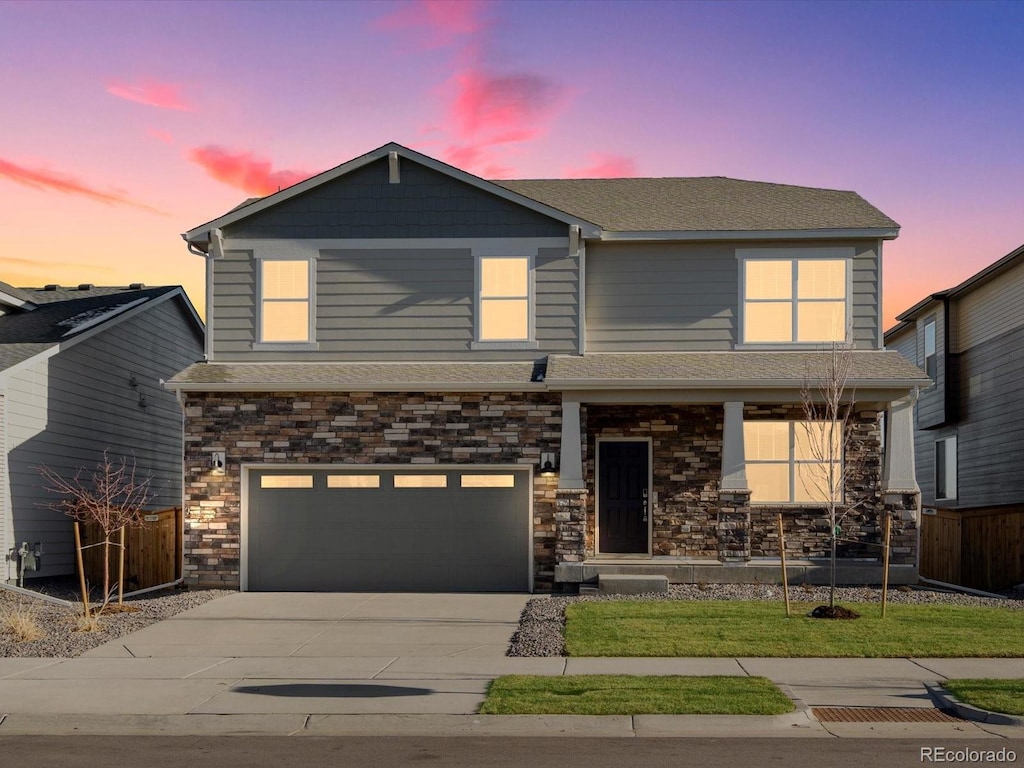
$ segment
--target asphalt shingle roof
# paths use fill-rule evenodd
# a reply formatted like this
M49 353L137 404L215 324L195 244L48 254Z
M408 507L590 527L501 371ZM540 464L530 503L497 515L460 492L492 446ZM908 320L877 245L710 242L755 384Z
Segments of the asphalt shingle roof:
M812 381L824 370L831 352L736 352L684 353L603 353L581 356L551 355L548 360L546 382L553 388L573 382L598 385L616 382L648 382L653 385L675 383L685 386L715 385L721 383L758 385L787 383L799 385L806 379ZM848 384L853 385L884 382L926 385L930 380L924 372L894 351L852 351L852 363Z
M832 229L892 229L900 226L855 192L740 180L722 177L691 178L536 179L530 180L495 180L495 184L611 231L754 231Z
M283 391L307 388L330 388L353 391L378 387L399 387L414 391L426 386L446 385L460 388L506 386L540 386L536 383L543 374L543 366L530 362L490 363L231 363L225 364L200 362L192 365L169 380L169 386L211 385L232 387L243 392L247 386L263 389L276 387Z
M152 288L132 289L121 287L95 287L90 289L64 288L49 291L36 288L19 288L19 295L38 306L30 311L16 311L0 316L0 370L4 370L76 335L75 328L81 324L84 331L89 317L96 317L128 303L151 299L176 289L176 285ZM110 320L118 315L111 313Z

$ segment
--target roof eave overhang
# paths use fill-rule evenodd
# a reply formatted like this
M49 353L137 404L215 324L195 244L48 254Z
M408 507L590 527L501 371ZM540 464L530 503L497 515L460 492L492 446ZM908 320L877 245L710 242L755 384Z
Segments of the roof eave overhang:
M628 241L686 241L763 240L871 239L893 240L898 236L900 228L824 229L792 230L677 230L653 231L615 231L603 230L596 239L605 242Z
M738 389L782 389L789 390L803 387L805 381L794 379L764 380L723 380L615 379L553 379L549 377L545 383L549 389L558 391L565 390L599 390L612 389L635 390L698 389L719 389L723 390ZM931 384L931 379L925 378L891 379L860 379L848 382L847 388L855 391L860 389L905 391L917 387L923 387Z
M257 382L204 383L194 382L177 382L171 380L164 383L171 391L188 392L391 392L473 392L546 391L547 387L543 383L501 382L456 383L448 382L395 382L383 383L370 381L354 383L346 382L279 382L275 383Z
M578 225L584 238L597 238L601 231L598 226L527 197L494 183L394 143L390 143L368 153L241 208L232 211L190 230L182 235L186 241L201 248L209 243L211 231L228 226L336 179L386 157L392 152L489 193L570 225Z

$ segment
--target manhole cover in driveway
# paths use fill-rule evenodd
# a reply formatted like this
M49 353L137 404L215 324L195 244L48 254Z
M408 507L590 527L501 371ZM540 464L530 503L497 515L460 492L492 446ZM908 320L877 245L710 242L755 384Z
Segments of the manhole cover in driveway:
M887 707L811 707L811 711L815 718L822 722L935 722L960 722L960 718L954 717L939 709Z

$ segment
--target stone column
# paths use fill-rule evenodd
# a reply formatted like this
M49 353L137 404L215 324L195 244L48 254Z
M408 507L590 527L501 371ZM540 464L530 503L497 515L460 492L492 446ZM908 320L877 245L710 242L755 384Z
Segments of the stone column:
M733 564L748 562L751 558L750 527L750 492L745 490L733 492L721 492L719 500L720 504L716 529L718 542L718 554L720 562Z
M586 557L586 537L587 491L580 489L557 489L556 494L555 531L555 556L556 564L582 562Z

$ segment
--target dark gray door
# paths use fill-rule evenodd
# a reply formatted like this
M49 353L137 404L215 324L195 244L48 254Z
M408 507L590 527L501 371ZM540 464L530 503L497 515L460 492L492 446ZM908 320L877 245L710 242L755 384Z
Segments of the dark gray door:
M599 551L606 554L615 553L648 554L648 518L649 446L646 441L602 441L598 443L597 456L598 471Z
M256 591L528 591L529 587L529 472L477 469L442 470L413 467L406 470L364 468L324 469L299 466L249 472L248 515L248 589Z

